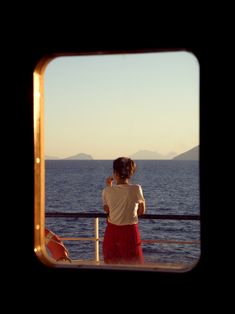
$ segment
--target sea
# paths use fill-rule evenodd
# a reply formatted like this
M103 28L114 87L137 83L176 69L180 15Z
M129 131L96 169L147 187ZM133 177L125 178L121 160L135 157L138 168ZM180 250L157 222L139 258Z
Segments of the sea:
M129 183L141 184L146 203L146 213L159 215L163 214L200 215L199 163L198 161L188 160L136 160L137 168ZM45 185L46 195L45 208L46 213L57 212L104 213L102 203L101 193L105 185L105 179L112 174L112 160L46 160L45 165L46 187ZM146 263L181 263L188 266L195 265L200 258L200 220L172 220L150 219L139 219L139 227L141 235L143 252ZM46 217L46 227L61 237L82 237L87 238L94 237L94 218L84 218ZM70 257L75 260L94 260L94 240L75 241L67 240L63 242L68 250ZM106 225L106 218L99 218L99 247L100 260L103 261L102 250L102 241ZM155 243L151 240L160 240Z

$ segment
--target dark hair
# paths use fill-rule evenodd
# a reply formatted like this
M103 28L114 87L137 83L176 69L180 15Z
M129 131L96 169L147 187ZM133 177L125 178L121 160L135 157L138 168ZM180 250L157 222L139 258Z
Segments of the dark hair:
M122 179L128 179L134 174L136 169L136 165L134 161L132 159L125 157L120 157L113 161L113 171L117 173Z

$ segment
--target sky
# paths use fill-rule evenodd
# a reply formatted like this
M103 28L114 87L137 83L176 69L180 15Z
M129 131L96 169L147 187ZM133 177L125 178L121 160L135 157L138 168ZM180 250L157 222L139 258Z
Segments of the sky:
M199 64L197 58L191 52L180 51L176 52L159 52L128 54L58 57L49 63L44 74L44 131L45 155L64 158L81 153L91 154L94 159L114 159L120 156L128 156L140 150L156 151L164 155L173 152L179 154L199 145Z

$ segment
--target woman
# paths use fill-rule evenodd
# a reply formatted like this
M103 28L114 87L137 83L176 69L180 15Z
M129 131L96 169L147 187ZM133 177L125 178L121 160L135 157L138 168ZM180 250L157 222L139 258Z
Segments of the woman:
M103 189L102 194L103 204L105 212L108 213L107 224L104 237L103 248L104 262L107 263L142 264L144 261L141 244L141 239L138 224L138 216L145 213L145 200L141 186L136 184L130 184L129 180L136 170L136 164L129 158L125 157L121 157L113 161L113 176L106 178L106 187ZM113 186L113 181L116 183Z

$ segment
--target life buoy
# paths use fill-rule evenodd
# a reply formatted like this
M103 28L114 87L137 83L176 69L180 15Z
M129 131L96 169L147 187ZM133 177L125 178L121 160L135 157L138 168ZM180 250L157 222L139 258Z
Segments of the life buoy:
M66 261L70 261L71 263L71 259L69 257L68 251L67 250L60 238L54 233L48 229L46 227L45 229L45 238L46 246L49 251L51 256L57 261L65 260Z

